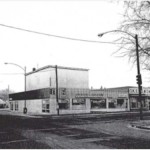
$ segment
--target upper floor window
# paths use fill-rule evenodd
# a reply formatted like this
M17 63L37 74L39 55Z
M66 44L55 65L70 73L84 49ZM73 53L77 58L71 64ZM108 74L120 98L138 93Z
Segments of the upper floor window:
M61 95L66 95L66 89L61 89Z
M50 89L50 93L51 95L55 95L55 89Z

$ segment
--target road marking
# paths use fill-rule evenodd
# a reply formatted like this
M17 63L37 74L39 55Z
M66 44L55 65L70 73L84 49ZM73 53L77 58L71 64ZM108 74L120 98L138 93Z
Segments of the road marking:
M24 139L22 140L17 140L5 142L1 142L0 144L7 144L14 143L27 141L29 139Z

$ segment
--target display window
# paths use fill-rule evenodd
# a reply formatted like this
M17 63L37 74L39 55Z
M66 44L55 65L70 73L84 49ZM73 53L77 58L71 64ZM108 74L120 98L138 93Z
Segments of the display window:
M85 105L85 99L72 99L72 105Z
M72 108L78 110L76 109L81 110L86 108L86 100L83 98L79 98L75 99L72 99Z
M113 98L110 98L108 103L108 107L111 108L117 108L117 99Z
M132 102L131 104L131 108L137 108L137 103L136 102Z
M94 100L95 99L91 100L91 108L106 108L106 99L100 99L102 100L98 99Z
M51 112L50 111L50 102L48 98L48 100L46 99L47 100L42 100L42 112L47 113Z
M117 99L117 105L122 106L124 103L124 99Z
M115 103L113 102L109 102L109 108L116 108Z
M59 109L69 109L70 107L70 103L69 99L60 99L59 102Z

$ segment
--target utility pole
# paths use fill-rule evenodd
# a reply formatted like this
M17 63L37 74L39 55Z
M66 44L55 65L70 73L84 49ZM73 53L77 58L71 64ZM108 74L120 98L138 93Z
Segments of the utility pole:
M57 65L55 66L56 78L56 95L57 109L57 115L59 115L59 106L58 93L58 78Z
M112 31L108 31L103 33L98 34L99 37L101 37L106 34L109 33L114 32L118 32L129 35L130 36L135 39L136 46L135 44L136 48L136 52L137 60L137 74L139 75L136 76L137 80L139 94L138 99L140 102L140 120L144 119L143 118L143 114L142 109L143 111L142 96L141 94L142 90L142 78L140 72L139 56L138 46L139 48L138 39L138 35L136 34L137 35L133 35L127 32L120 30L110 30Z
M143 113L142 108L143 110L142 98L141 94L142 90L142 80L140 72L139 56L138 47L138 37L136 33L135 37L136 43L136 48L137 62L137 74L139 74L135 77L137 77L137 81L139 94L138 99L140 102L140 120L143 120Z

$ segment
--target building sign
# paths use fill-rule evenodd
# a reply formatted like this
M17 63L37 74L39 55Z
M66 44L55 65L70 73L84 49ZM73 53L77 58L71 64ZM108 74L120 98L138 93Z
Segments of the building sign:
M129 94L138 94L139 93L138 88L129 88ZM150 88L142 88L142 90L141 94L150 95Z
M107 97L115 97L113 98L122 97L126 97L127 98L128 97L128 93L117 93L113 92L115 93L98 93L84 94L76 94L76 97L80 97L91 98L99 98L103 99Z
M86 97L85 98L98 97L104 97L104 94L100 93L92 93L90 94L86 93L88 94L84 94L80 93L82 94L76 94L75 98L76 97L84 97L82 98Z
M119 92L118 97L126 97L127 99L128 95L127 93L120 93Z

